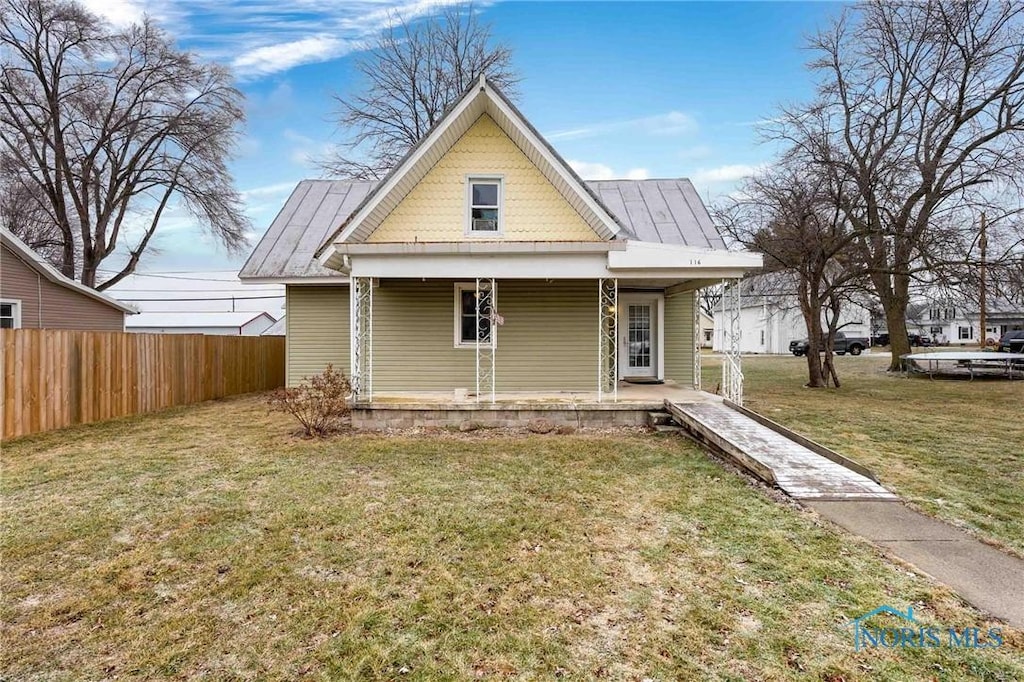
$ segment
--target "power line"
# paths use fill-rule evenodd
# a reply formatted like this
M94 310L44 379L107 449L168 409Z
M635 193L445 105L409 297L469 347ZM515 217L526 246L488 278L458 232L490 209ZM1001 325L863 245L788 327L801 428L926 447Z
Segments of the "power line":
M133 273L130 277L146 277L162 279L169 279L189 281L195 281L231 283L235 280L229 279L194 277L188 277L176 276L170 273L166 274ZM99 269L100 272L116 274L116 271L106 270ZM225 270L223 271L205 271L208 272L226 272L237 273L237 271L231 270Z
M129 302L184 302L213 301L231 301L254 300L279 299L284 299L285 295L277 296L252 296L214 297L192 298L129 298L121 296L117 296L118 300Z

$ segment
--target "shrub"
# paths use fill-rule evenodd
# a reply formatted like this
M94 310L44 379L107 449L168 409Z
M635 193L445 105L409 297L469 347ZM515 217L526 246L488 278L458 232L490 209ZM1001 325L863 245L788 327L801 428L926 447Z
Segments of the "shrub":
M295 388L284 388L274 391L268 400L271 409L291 414L302 426L306 437L322 437L339 429L350 411L349 399L351 392L351 383L344 373L334 369L329 363L323 372L303 380Z

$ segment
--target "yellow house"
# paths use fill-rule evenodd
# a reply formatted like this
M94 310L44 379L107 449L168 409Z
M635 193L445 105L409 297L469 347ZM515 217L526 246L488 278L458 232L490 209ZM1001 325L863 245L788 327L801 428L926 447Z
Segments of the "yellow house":
M464 410L530 410L587 405L599 412L630 404L642 386L680 391L700 389L700 335L696 302L697 289L761 267L760 255L728 249L690 182L685 179L584 182L494 85L482 77L380 183L310 179L299 184L240 272L243 281L286 284L287 380L291 385L331 364L349 370L359 414L419 406L437 423L465 418ZM736 364L722 391L738 400L742 380ZM643 400L633 400L636 411L653 398L649 387Z

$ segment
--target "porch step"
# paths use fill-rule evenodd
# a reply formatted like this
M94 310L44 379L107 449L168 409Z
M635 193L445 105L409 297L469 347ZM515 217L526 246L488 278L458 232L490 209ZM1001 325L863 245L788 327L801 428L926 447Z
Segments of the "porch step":
M674 424L658 424L653 426L653 427L657 433L668 433L675 434L684 432L686 430L682 427Z
M652 411L647 413L648 420L648 425L652 427L656 427L660 425L668 425L673 424L673 419L672 415L664 411Z

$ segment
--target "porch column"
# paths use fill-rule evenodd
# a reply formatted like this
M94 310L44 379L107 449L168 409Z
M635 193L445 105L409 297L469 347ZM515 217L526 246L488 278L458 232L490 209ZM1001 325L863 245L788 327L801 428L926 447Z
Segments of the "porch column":
M476 340L475 344L476 366L476 401L481 402L489 394L490 402L495 404L495 354L497 342L496 305L496 284L493 278L478 278L476 280L475 300L476 304Z
M372 400L372 323L373 285L372 278L360 277L351 277L350 284L350 378L354 400Z
M740 296L740 284L741 280L737 278L732 280L723 280L722 305L723 335L722 351L723 355L722 392L723 397L739 405L743 403L743 379L740 348L740 311L741 307Z
M693 328L694 332L693 351L693 388L697 390L701 390L701 384L702 358L701 353L703 345L703 334L701 328L701 313L699 288L692 291L693 301Z
M599 279L598 284L598 396L598 402L604 401L606 395L610 393L613 401L617 401L617 352L618 346L617 323L617 300L618 288L617 279Z

